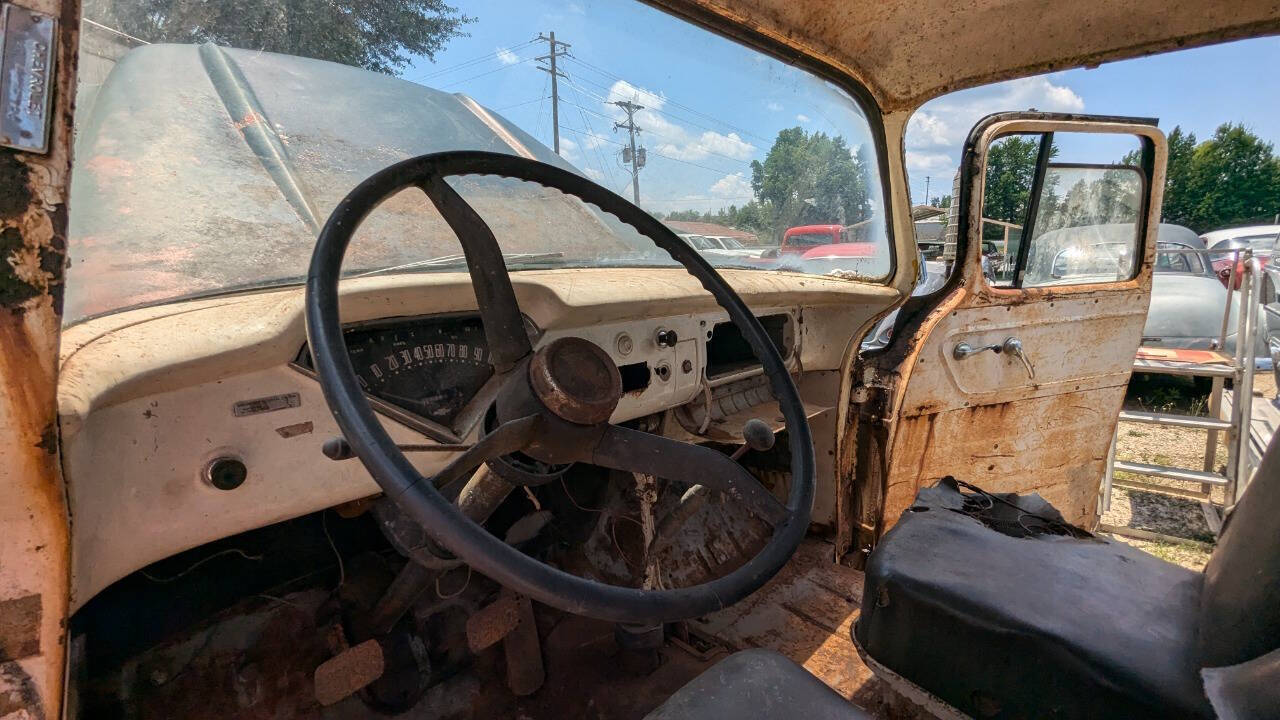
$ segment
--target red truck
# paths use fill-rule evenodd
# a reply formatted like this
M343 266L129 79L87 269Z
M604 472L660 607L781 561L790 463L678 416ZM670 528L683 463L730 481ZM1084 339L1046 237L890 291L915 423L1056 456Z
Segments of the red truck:
M791 227L785 231L779 250L780 254L801 254L815 247L842 243L847 240L844 234L844 226L835 224L827 225L811 225Z

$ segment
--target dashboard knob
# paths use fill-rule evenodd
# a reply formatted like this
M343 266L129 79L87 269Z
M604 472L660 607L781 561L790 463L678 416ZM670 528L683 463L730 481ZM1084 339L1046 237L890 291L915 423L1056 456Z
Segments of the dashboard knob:
M659 330L655 336L656 345L661 348L674 347L678 341L678 336L675 330Z

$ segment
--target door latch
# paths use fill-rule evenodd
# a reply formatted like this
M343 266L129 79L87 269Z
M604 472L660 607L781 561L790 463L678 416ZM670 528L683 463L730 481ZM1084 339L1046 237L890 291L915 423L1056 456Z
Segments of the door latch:
M1031 380L1035 380L1035 371L1025 352L1021 341L1017 337L1007 337L1002 343L975 347L968 343L962 342L956 345L953 349L952 356L957 360L962 360L973 355L988 351L998 354L1004 353L1019 359Z

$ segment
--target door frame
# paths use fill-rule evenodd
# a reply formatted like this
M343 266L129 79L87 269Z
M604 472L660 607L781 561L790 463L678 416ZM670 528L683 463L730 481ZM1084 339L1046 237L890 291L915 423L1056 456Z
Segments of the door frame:
M36 89L42 84L49 90L47 150L33 153L0 147L0 291L0 449L0 590L0 716L16 715L44 720L63 716L69 576L69 520L60 462L56 393L63 287L66 263L67 206L72 148L72 120L79 34L80 0L22 0L14 4L54 19L52 65L32 62L22 79ZM39 138L28 138L29 145L38 145Z
M1149 118L1030 112L1004 112L983 117L971 130L964 145L952 220L957 226L955 267L942 287L930 294L908 298L900 310L890 343L883 349L863 354L856 361L851 375L855 383L843 431L844 442L838 458L837 531L835 550L837 559L860 568L870 550L896 518L885 517L885 501L892 453L899 429L907 385L926 341L940 322L961 307L1021 305L1084 298L1127 291L1141 294L1144 314L1149 299L1168 150L1162 133ZM1039 133L1052 131L1119 133L1143 137L1144 149L1142 167L1147 180L1146 204L1139 215L1140 261L1134 278L1116 282L1032 288L990 286L982 274L980 237L987 149L996 137L1020 132ZM1114 422L1107 429L1109 439Z

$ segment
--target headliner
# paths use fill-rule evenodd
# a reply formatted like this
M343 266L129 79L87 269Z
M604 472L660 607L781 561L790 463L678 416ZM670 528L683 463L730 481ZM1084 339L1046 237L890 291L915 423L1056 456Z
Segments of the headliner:
M1228 4L1197 0L1100 0L1093 2L1047 2L1035 0L647 0L675 12L712 22L731 35L742 35L744 29L840 69L864 84L883 111L909 110L934 97L960 89L1013 78L1255 36L1280 33L1280 3L1276 0L1234 0Z

